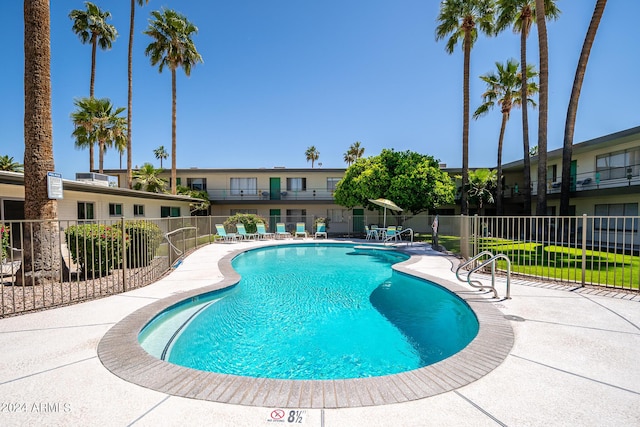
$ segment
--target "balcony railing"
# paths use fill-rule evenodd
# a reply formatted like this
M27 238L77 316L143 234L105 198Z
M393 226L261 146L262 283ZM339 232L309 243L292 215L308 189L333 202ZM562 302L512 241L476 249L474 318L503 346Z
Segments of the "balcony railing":
M619 188L640 185L640 176L637 175L623 178L618 178L604 179L597 177L595 173L586 173L577 175L575 184L571 182L571 192L578 192L605 189ZM559 177L554 180L547 180L547 194L557 194L561 193L561 184L562 178ZM515 185L505 187L504 196L506 198L515 197L523 192L520 188L516 189ZM537 195L537 181L532 181L532 195Z
M308 188L305 190L290 190L282 189L278 191L271 191L267 189L249 190L233 190L227 188L223 189L208 189L207 192L211 201L254 201L287 200L310 201L316 200L325 201L333 201L333 191L325 188Z

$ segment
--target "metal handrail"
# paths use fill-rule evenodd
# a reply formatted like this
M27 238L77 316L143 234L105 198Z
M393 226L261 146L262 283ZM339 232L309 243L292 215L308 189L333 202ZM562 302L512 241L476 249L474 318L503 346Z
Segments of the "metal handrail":
M167 241L169 245L175 252L178 257L180 257L184 252L179 249L174 245L172 243L169 238L169 236L175 233L182 231L193 229L193 230L197 230L197 227L192 226L190 227L183 227L164 234L164 237Z
M505 259L507 262L506 299L511 299L510 294L510 284L511 262L507 255L501 253L495 255L489 251L483 251L478 254L464 263L458 266L456 273L457 280L466 281L460 278L459 273L460 270L483 256L490 255L490 258L484 261L477 266L473 268L467 273L466 282L472 287L480 289L492 289L495 298L498 298L498 293L495 287L495 262L499 259ZM487 266L487 265L491 265L491 271L492 281L490 286L485 285L478 280L471 280L471 275L475 272Z
M384 241L383 239L383 244L391 240L397 240L399 236L401 241L402 240L401 235L406 233L406 234L410 235L410 241L412 245L413 243L414 235L414 231L410 228L406 228L401 230L396 230L396 231L393 235L385 237Z

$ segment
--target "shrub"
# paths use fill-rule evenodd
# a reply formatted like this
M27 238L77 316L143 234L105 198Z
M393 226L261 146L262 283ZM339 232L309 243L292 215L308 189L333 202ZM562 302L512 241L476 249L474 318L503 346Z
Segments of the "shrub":
M119 227L115 227L99 224L82 224L68 227L65 233L67 245L71 253L74 262L76 262L87 276L94 277L109 274L112 269L119 267L121 263L122 245L122 232ZM128 236L126 239L128 246Z
M129 238L129 244L127 250L127 266L132 268L147 266L152 261L161 242L161 230L154 222L144 221L125 221L125 230L126 234Z
M9 252L10 228L4 224L0 224L0 248L1 246L0 255L0 260L3 260L9 257Z
M257 231L256 223L261 222L267 224L267 221L262 217L258 215L254 214L247 214L239 213L229 217L224 223L225 229L229 230L231 226L234 230L236 224L240 223L244 224L247 233L256 233Z

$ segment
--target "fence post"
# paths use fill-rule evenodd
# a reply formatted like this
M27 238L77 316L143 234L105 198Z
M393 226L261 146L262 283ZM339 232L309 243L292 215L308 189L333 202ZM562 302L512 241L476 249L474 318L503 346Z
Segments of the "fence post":
M121 218L121 231L122 235L121 238L122 246L121 244L122 250L122 274L123 292L126 292L127 288L126 284L127 282L127 262L126 239L125 218L123 215Z
M460 246L461 254L464 259L470 259L469 252L469 217L464 215L460 215Z
M587 215L583 213L582 218L582 271L581 286L584 287L586 282L586 256L587 234Z

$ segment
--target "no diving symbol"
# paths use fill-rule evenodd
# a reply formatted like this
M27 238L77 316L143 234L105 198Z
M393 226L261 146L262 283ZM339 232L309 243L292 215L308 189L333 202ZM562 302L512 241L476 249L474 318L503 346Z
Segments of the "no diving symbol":
M271 412L271 418L274 420L279 420L283 419L285 415L285 411L281 409L276 409Z

